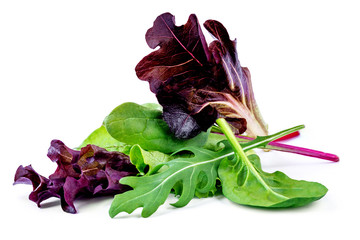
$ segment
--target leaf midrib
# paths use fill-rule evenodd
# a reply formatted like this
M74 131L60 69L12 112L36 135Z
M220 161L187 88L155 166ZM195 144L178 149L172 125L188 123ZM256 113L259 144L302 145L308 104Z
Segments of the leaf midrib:
M161 187L170 179L175 175L176 175L192 167L194 167L212 162L215 162L229 156L234 155L234 152L229 152L231 153L228 153L210 160L198 162L185 167L178 170L167 177L158 185L150 191L147 192L134 198L128 200L122 203L121 205L124 205L130 201L133 201L140 198L150 194L156 190L157 189ZM116 208L119 209L120 207ZM134 189L133 191L135 191Z
M267 184L260 174L255 168L248 158L246 157L244 160L245 165L247 166L250 171L256 178L264 188L276 196L282 199L286 199L285 200L289 199L289 198L281 194L280 194L273 190L273 188Z

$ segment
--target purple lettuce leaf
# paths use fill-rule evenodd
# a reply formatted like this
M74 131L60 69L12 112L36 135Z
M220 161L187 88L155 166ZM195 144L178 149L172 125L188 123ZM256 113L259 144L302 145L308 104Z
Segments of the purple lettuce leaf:
M160 47L142 59L135 68L138 77L142 80L148 81L152 92L156 94L157 99L163 107L163 118L168 124L172 132L179 138L189 138L195 136L201 131L205 131L212 125L218 117L224 117L233 127L236 134L247 132L250 136L267 135L267 130L256 104L251 84L250 73L248 69L241 66L237 56L235 41L231 41L227 32L221 23L209 19L205 24L205 28L217 39L208 46L196 17L193 13L185 25L176 26L174 16L169 13L164 13L156 18L153 27L146 32L146 40L150 48Z
M195 93L197 89L205 87L212 74L211 66L207 64L211 56L199 24L195 15L190 15L187 23L181 27L176 26L174 16L169 13L165 13L156 18L153 27L148 30L146 34L146 40L150 48L154 49L160 45L159 49L151 53L138 63L135 69L138 77L149 82L151 91L156 94L157 98L163 109L163 117L176 137L183 138L190 138L195 136L201 131L205 131L213 124L217 117L217 113L210 107L205 108L201 114L192 114L202 107L202 101L196 104L198 96ZM204 118L199 115L208 116Z
M31 165L25 167L19 166L16 172L14 180L14 184L24 183L33 185L33 189L28 198L40 207L42 202L51 197L60 198L62 208L65 212L72 213L76 213L77 211L74 205L74 200L79 197L92 197L108 195L114 195L129 190L128 186L119 184L119 181L122 177L135 175L139 172L136 169L131 163L128 156L119 152L109 152L102 148L92 145L88 145L84 147L79 151L73 150L69 148L62 142L58 140L53 140L48 151L48 157L53 161L57 163L57 170L47 178L39 174L33 169Z
M227 83L226 88L222 90L221 94L212 92L208 94L213 96L211 104L215 104L221 108L225 107L231 113L223 114L229 118L238 119L243 118L246 122L247 127L246 131L249 136L260 136L268 134L266 125L261 115L255 99L251 81L251 77L249 69L240 65L236 48L236 41L231 40L225 27L219 22L215 20L209 20L204 23L204 27L217 39L211 43L209 48L212 53L213 58L216 64L221 64L222 68L225 72ZM223 80L223 76L217 80L219 81ZM223 110L219 112L225 112Z

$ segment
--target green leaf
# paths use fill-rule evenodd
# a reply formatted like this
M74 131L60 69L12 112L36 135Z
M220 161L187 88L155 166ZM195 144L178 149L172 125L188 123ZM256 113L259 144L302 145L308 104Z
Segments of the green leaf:
M104 148L109 151L117 151L125 153L128 153L130 149L130 146L113 138L107 131L104 125L102 125L102 126L92 132L82 143L77 149L79 149L79 150L89 144L91 144Z
M188 158L193 157L193 154L188 152L181 152L177 154L171 154L173 155L166 154L156 151L147 151L143 149L138 145L134 145L130 151L130 160L136 167L140 174L141 175L147 175L154 174L155 170L160 171L167 168L164 164L169 161L178 158ZM219 190L219 186L210 191L205 193L196 191L195 194L196 197L201 198L209 197L218 194ZM182 183L178 183L174 185L172 192L177 196L181 194L182 190ZM202 172L199 176L199 181L198 186L204 185L207 180L206 174ZM162 168L157 168L161 164Z
M220 144L223 144L220 151L212 151L208 149L189 146L179 151L184 151L191 152L190 156L186 154L163 164L158 164L154 166L149 174L139 177L125 177L120 180L121 184L128 185L134 189L124 193L116 195L111 205L109 212L110 216L113 217L122 212L132 213L137 208L143 207L142 214L143 217L149 217L165 202L169 194L173 191L179 198L177 202L171 205L177 207L181 207L186 205L194 196L203 197L209 196L215 193L218 189L217 183L218 171L221 176L221 180L222 188L226 187L224 193L230 200L237 201L240 195L236 195L238 190L251 192L265 202L267 197L272 198L272 195L259 190L258 176L255 176L254 181L246 182L244 189L241 189L241 181L246 181L247 171L238 173L240 164L244 164L243 160L237 156L242 153L233 150L233 142L238 143L234 135L234 139L227 141L222 138L218 138L218 143L213 138L211 145L217 149ZM259 138L247 143L242 143L245 150L249 152L253 148L261 146L282 136L303 127L304 126L298 126L270 136ZM259 171L258 173L268 178L266 184L277 187L271 184L271 174L262 172L260 163L256 157L246 157L251 164L245 166L250 166ZM283 201L272 207L282 207L281 204L290 206L295 204L299 205L300 200L303 204L305 199L293 198L291 200ZM276 172L274 180L274 185L278 178L282 181L287 178L284 174ZM300 182L291 186L300 186L305 181L297 181ZM297 192L296 187L290 191ZM178 150L174 155L180 154ZM235 194L227 194L232 191ZM301 193L305 192L300 188ZM310 193L312 190L306 189ZM276 193L278 196L282 193Z
M219 151L224 148L223 140L224 141L226 140L226 137L223 135L215 133L210 133L206 142L203 148L214 151Z
M225 151L215 152L209 150L193 147L188 147L182 150L190 151L194 157L177 158L164 164L167 168L162 171L152 175L147 175L140 177L126 177L121 179L120 183L131 186L134 189L124 193L116 195L113 201L109 211L110 216L113 217L122 212L130 213L139 207L143 207L142 214L143 217L148 217L154 213L165 201L175 185L179 195L178 201L172 205L176 207L183 207L193 198L196 191L200 193L207 193L216 189L217 169L221 159L227 156Z
M162 118L162 112L159 110L153 107L142 106L135 103L128 102L122 104L113 110L106 118L104 122L107 131L112 137L121 142L131 145L137 144L146 150L154 150L166 153L171 153L187 146L191 146L200 147L204 145L207 139L208 133L203 132L191 139L185 140L178 139L171 133L167 124Z
M145 106L144 107L156 110L163 111L163 109L161 105L157 103L144 103L146 104L142 104L141 106Z
M228 139L230 144L233 148L235 154L235 158L226 158L221 161L218 172L222 185L223 194L232 201L240 204L261 207L271 207L275 208L286 207L296 207L305 205L321 198L326 194L327 188L319 183L294 180L290 178L283 173L278 171L273 173L267 173L262 170L259 157L255 154L247 155L242 148L249 150L257 146L265 146L268 142L284 135L288 134L288 131L296 131L300 126L289 129L267 137L258 137L251 142L240 145L237 141L229 126L224 119L218 119L217 122Z
M157 151L147 151L143 149L138 145L135 145L131 147L129 156L130 158L131 163L136 166L137 169L141 175L145 175L146 173L150 173L154 172L154 170L158 165L163 164L175 158L175 156L170 155Z
M292 179L283 173L278 171L271 173L264 172L261 168L259 157L256 154L248 155L246 160L240 160L238 157L235 161L230 159L225 159L221 161L218 171L219 176L221 180L223 193L228 199L239 204L261 207L281 208L288 207L297 207L305 205L321 198L326 194L327 188L319 183L314 182L300 181Z

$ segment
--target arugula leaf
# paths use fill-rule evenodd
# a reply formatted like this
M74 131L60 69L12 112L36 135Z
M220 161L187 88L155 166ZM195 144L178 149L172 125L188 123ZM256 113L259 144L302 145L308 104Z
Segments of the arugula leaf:
M148 217L154 213L165 201L175 185L181 184L181 187L177 186L177 190L181 189L180 197L177 202L172 204L174 207L184 207L194 196L196 190L200 193L205 193L216 190L217 169L221 159L225 157L223 151L219 152L215 152L208 150L195 147L188 147L179 151L190 151L194 156L190 158L184 158L180 157L163 164L169 167L165 170L152 175L147 175L140 177L133 177L123 178L119 183L130 186L135 190L131 190L123 194L116 195L113 201L109 211L110 216L113 217L122 212L130 213L140 207L144 207L141 213L142 217ZM157 165L159 170L161 165ZM157 169L152 170L156 171Z
M114 138L119 141L131 145L137 144L147 150L154 150L166 153L172 153L183 147L190 146L200 147L204 145L207 139L208 132L203 132L193 138L185 140L176 138L171 132L167 124L162 118L162 112L156 108L143 106L134 103L128 102L122 104L114 109L104 120L104 124L108 133Z
M283 173L278 171L273 173L267 173L262 170L259 157L256 154L246 155L242 147L238 142L227 123L224 119L218 119L217 122L228 139L236 154L234 158L226 158L221 161L218 172L222 185L223 194L232 201L241 204L262 207L270 207L274 208L287 207L297 207L305 205L321 198L326 194L327 188L320 183L294 180L290 178ZM258 142L258 146L264 146L266 141L269 140L268 137L259 137L253 141ZM245 149L251 149L252 142L243 145ZM285 133L286 131L281 132Z
M154 172L154 169L158 169L158 165L163 164L171 160L178 158L189 158L193 157L193 154L189 152L180 152L177 154L168 155L158 151L147 151L143 149L138 145L134 145L131 149L129 155L131 163L135 165L140 175L149 175ZM203 198L213 196L219 192L219 186L210 191L205 193L201 192L195 191L195 196L199 198ZM181 195L182 189L182 183L178 183L173 186L172 192L177 196ZM207 178L205 173L200 173L199 178L199 186L206 184ZM162 165L158 171L162 171L167 167Z

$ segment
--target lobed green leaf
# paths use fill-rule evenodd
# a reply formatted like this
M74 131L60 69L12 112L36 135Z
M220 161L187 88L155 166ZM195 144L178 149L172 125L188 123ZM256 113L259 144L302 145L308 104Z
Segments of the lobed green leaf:
M180 151L190 151L194 157L177 158L163 164L168 167L164 170L152 175L147 175L140 177L127 177L122 179L119 183L131 186L133 190L115 196L109 211L110 216L113 217L122 212L130 213L139 207L143 207L141 215L144 217L148 217L154 213L166 200L173 188L176 187L179 197L178 202L171 204L176 207L182 207L189 203L194 196L196 191L201 194L216 191L217 169L221 159L226 156L223 151L217 152L195 147L188 147Z

